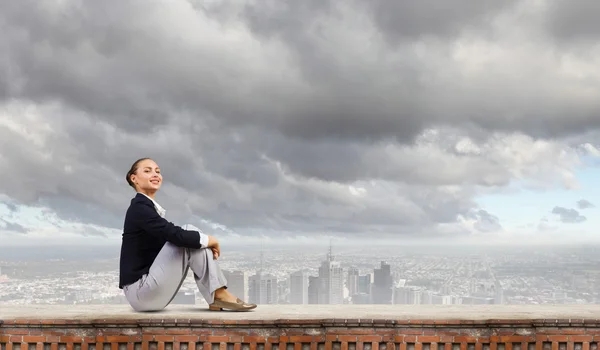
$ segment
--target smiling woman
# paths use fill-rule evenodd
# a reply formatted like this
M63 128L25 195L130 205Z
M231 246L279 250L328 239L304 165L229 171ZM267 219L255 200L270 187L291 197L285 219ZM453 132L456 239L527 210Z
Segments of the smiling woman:
M253 310L257 305L245 303L230 293L226 287L227 282L217 262L220 252L220 245L216 238L197 231L187 230L173 224L165 219L165 211L155 200L155 195L163 184L159 166L151 158L143 158L136 161L128 172L126 178L128 183L137 192L126 213L122 241L120 261L120 277L119 288L123 289L128 302L137 311L156 311L165 308L171 301L179 289L190 267L194 273L194 277L199 290L208 303L210 311L227 309L241 311Z

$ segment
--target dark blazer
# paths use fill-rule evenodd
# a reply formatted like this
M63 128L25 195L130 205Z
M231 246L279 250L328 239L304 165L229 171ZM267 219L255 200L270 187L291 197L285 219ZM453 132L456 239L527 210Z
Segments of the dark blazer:
M133 198L125 216L120 257L120 265L119 288L126 286L139 280L143 275L148 273L151 265L166 242L170 242L177 246L197 249L202 248L200 241L200 233L196 231L185 230L161 217L157 212L152 201L143 194L138 194Z

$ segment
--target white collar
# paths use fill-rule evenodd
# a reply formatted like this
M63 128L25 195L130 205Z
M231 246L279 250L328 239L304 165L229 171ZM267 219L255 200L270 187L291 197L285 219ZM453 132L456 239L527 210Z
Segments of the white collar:
M166 210L161 206L153 199L144 193L138 192L139 193L145 196L152 201L157 212L160 216L164 218L166 213Z

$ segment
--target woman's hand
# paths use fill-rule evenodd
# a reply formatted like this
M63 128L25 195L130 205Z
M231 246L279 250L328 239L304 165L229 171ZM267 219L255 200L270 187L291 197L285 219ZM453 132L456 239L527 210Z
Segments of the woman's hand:
M218 240L213 236L208 235L208 248L212 249L214 260L217 260L220 255L220 246Z

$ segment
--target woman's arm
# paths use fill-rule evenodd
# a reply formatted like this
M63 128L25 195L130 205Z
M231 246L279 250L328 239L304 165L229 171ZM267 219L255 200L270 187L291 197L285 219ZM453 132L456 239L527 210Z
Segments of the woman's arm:
M198 231L185 230L181 227L177 226L163 218L157 213L155 209L143 203L139 203L133 207L135 207L134 217L136 222L136 225L152 236L164 239L169 242L181 247L192 248L206 248L201 245L200 234Z

